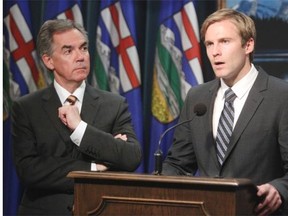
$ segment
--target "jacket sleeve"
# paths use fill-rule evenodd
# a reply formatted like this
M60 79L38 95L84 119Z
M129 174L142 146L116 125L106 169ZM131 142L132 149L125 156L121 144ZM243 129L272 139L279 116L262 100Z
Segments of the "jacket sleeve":
M63 141L59 139L55 139L57 133L54 131L53 135L50 135L50 139L44 137L40 137L38 131L45 133L45 130L54 130L52 124L49 129L44 121L44 120L39 118L35 110L33 118L33 110L29 109L21 102L14 102L12 109L12 128L13 150L13 158L16 168L17 173L21 181L28 187L32 187L37 189L56 190L65 192L69 191L73 191L73 180L66 177L70 171L81 170L90 170L90 163L73 157L68 153L64 146ZM37 127L34 118L38 118ZM59 146L54 149L52 146ZM46 123L51 125L51 122ZM45 121L47 117L45 116Z
M99 109L97 114L95 117L95 124L88 124L87 128L82 139L79 150L83 153L90 156L97 163L103 163L113 170L134 171L140 163L142 155L140 144L137 139L131 121L131 116L128 110L128 104L122 99L116 98L108 100L101 105L105 107L105 109ZM123 134L127 135L127 141L113 138L118 134Z
M285 173L283 177L275 179L269 183L274 186L279 192L280 193L282 198L285 203L287 211L288 211L288 100L286 100L286 103L284 103L282 111L280 111L281 114L279 118L279 132L278 139L280 151L282 159L284 173Z

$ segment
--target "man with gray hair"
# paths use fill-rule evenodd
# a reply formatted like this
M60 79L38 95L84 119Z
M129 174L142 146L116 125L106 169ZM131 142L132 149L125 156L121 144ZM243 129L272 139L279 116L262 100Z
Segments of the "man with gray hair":
M141 149L132 126L128 105L123 97L93 88L85 82L90 70L90 58L88 48L88 40L87 33L81 25L68 20L49 20L43 24L38 34L37 43L38 53L45 66L54 74L54 82L46 88L22 97L13 104L13 132L13 155L17 173L25 188L18 215L72 215L74 183L72 179L67 178L67 174L72 171L100 171L113 170L134 171L141 162Z

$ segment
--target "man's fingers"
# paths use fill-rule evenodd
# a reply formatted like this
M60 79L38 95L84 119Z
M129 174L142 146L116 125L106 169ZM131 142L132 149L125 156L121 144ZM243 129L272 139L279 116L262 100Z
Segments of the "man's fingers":
M125 135L120 134L116 134L118 135L114 136L115 139L122 139L123 141L127 141L127 135L123 134Z
M102 171L100 172L108 170L108 167L104 166L106 165L100 164L96 164L97 170L98 171Z

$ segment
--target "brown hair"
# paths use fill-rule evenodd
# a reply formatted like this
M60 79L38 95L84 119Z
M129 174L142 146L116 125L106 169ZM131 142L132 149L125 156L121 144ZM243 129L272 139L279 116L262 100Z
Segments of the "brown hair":
M250 17L242 13L232 9L225 8L217 11L208 16L202 25L200 33L201 33L201 38L205 43L205 35L208 28L211 24L225 20L230 20L237 28L242 39L242 46L244 46L251 38L255 41L253 42L256 43L256 30L254 22ZM251 63L253 59L253 52L251 52L249 56Z

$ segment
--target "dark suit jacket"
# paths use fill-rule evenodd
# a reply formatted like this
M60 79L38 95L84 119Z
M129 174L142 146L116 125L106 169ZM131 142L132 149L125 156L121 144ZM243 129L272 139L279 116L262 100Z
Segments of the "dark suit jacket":
M200 102L207 106L207 113L203 116L195 118L191 123L180 126L175 130L174 141L170 149L163 165L163 174L170 175L192 175L198 170L200 176L217 177L248 178L258 185L265 183L270 183L279 191L282 196L284 201L288 202L288 96L288 83L284 81L268 75L259 67L259 74L250 92L233 132L230 145L223 166L219 165L216 154L216 143L213 137L212 130L212 117L215 98L220 84L219 79L191 88L187 96L180 118L180 122L193 117L193 107Z
M22 201L19 214L44 214L71 215L71 211L69 211L73 204L73 180L66 177L70 171L83 170L89 171L91 167L91 161L108 165L113 170L134 171L141 161L141 149L131 124L131 117L128 111L128 105L121 96L95 89L87 84L82 105L81 117L88 125L79 148L70 139L71 131L58 119L58 108L62 106L58 96L52 84L51 86L43 90L22 97L13 104L13 154L18 176L26 188ZM114 134L126 134L128 138L127 142L114 138Z

